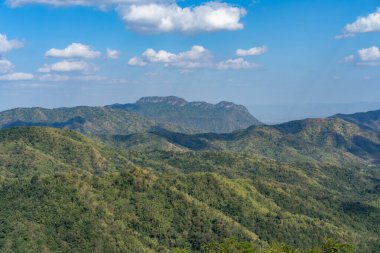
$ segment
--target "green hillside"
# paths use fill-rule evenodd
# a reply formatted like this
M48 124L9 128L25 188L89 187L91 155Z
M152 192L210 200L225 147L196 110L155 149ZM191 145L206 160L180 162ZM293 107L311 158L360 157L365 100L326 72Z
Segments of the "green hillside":
M69 130L36 127L24 128L0 129L0 217L2 226L0 232L0 252L172 252L175 248L195 252L202 249L202 245L234 237L244 241L253 242L259 247L267 247L268 243L283 242L296 247L307 248L320 245L326 237L354 244L362 252L375 252L379 247L380 194L378 190L380 178L379 171L376 167L344 168L329 165L321 166L309 164L303 166L289 165L256 155L219 152L188 152L165 151L143 152L112 149L96 141Z
M149 132L162 138L166 141L183 148L191 150L200 150L229 151L251 153L263 155L277 160L295 163L311 162L316 163L345 164L368 163L375 162L380 159L380 140L379 136L369 131L367 131L352 123L338 119L306 119L308 120L295 121L273 126L253 126L245 130L238 131L230 134L198 134L192 135L177 133L161 128L154 128ZM134 148L132 142L130 147Z
M134 104L116 104L111 106L112 108L123 109L133 112L145 117L156 120L160 122L174 124L201 132L206 132L225 133L246 128L252 125L260 125L261 123L249 113L247 109L243 106L228 102L221 102L215 105L204 102L188 102L181 98L171 96L169 97L146 97L139 100Z
M338 114L332 117L336 118L340 118L358 125L365 129L371 130L375 132L380 133L380 110L376 110L378 111L372 111L359 113L351 114Z
M21 108L5 111L0 113L0 128L8 128L18 126L42 126L58 128L65 128L78 131L82 133L90 135L107 134L128 134L148 131L151 127L160 126L169 129L182 132L189 132L189 130L169 124L161 124L145 118L125 110L119 110L106 107L89 107L83 106L81 107L49 109L39 108Z

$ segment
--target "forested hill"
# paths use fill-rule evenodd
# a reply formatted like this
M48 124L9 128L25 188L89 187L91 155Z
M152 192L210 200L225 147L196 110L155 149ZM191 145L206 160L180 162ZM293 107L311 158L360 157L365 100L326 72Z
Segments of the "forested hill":
M65 128L75 130L88 135L109 134L128 134L146 132L153 127L160 126L178 132L192 132L191 130L168 124L164 124L148 119L126 110L120 110L107 107L99 107L79 106L81 107L49 109L41 108L19 108L6 111L0 113L0 128L8 128L18 126L42 126L58 128Z
M193 129L202 132L206 132L225 133L246 128L252 125L257 125L261 124L257 119L252 116L244 106L235 104L230 102L221 102L214 105L206 102L188 102L184 99L172 96L167 97L146 97L142 98L133 104L117 104L110 106L113 108L124 109L138 114L148 118L156 120L160 122L176 124L186 128Z
M380 134L380 110L375 110L377 111L372 111L359 113L351 114L338 114L332 117L339 118L351 122L360 126L363 128L374 131Z
M238 131L228 134L194 134L192 135L174 132L161 128L154 128L149 133L151 137L143 146L148 149L151 147L166 149L171 145L180 148L196 151L228 151L250 153L263 155L280 161L296 163L314 162L312 163L349 164L349 165L361 163L368 164L380 162L380 140L379 135L362 128L355 124L336 118L326 119L310 119L295 121L273 126L252 126L244 130ZM124 138L121 136L114 136L113 141L105 140L113 145L133 149L137 148L135 139Z
M265 250L269 243L282 242L295 247L308 248L320 246L326 237L353 244L361 253L375 253L380 246L379 233L380 208L379 203L379 173L373 168L360 169L347 167L308 165L304 167L292 166L257 155L222 152L175 152L171 151L133 152L111 148L73 131L40 127L18 127L0 131L0 219L1 223L0 238L0 252L220 252L211 249L225 246L212 243L232 238L253 243ZM264 252L295 252L277 247L277 251L269 250ZM306 252L331 252L324 249Z

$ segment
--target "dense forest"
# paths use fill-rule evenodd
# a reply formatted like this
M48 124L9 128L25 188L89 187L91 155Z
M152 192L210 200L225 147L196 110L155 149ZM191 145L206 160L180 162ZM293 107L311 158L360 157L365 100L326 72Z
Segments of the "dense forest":
M379 128L380 114L371 111L367 114L339 115L324 119L308 119L270 126L258 124L229 133L204 133L192 124L172 124L172 120L143 116L161 110L162 115L175 121L177 106L194 114L207 115L219 110L218 120L225 120L226 127L232 119L246 117L246 122L253 122L250 114L240 106L229 104L190 103L174 97L162 98L145 98L133 105L117 105L102 107L83 107L52 109L34 108L16 109L0 113L0 252L271 252L360 252L377 253L380 248L380 132Z
M380 226L379 168L361 163L361 157L352 166L336 163L301 162L283 161L259 153L221 150L159 150L146 152L101 143L98 137L86 137L79 133L69 130L40 127L17 127L0 130L0 183L1 214L0 247L2 252L350 252L355 248L359 252L376 252L380 247L379 232Z

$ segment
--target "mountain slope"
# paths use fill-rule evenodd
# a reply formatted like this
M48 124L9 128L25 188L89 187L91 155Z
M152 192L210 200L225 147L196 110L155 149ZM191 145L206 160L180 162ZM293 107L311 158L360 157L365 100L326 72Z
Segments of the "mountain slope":
M43 126L59 128L65 128L75 130L85 134L95 135L102 134L127 134L147 131L154 126L159 126L178 131L182 131L186 132L188 130L171 125L158 123L125 110L119 110L106 107L90 107L82 106L83 107L49 109L39 108L21 108L5 111L0 113L0 128L8 128L18 126Z
M310 162L340 164L353 164L371 162L377 162L380 158L380 138L375 134L360 128L356 125L340 119L306 119L308 120L295 121L273 126L253 126L245 130L239 131L229 134L201 134L189 135L180 133L176 133L160 128L152 128L151 133L160 137L173 144L192 150L225 150L237 152L245 152L264 155L281 161L301 163L304 162Z
M378 238L380 210L376 203L379 196L376 191L380 177L366 169L315 166L310 164L304 167L292 166L261 157L247 154L208 152L130 152L111 149L74 131L39 127L0 130L0 198L3 202L0 206L0 251L5 252L45 251L50 252L167 252L177 247L196 251L204 243L221 240L227 237L236 237L265 245L269 242L279 241L302 247L316 246L326 236L354 243L363 252L372 252L380 246ZM23 170L16 169L19 162L25 162L26 166Z
M173 96L168 97L146 97L139 100L134 104L119 104L111 105L112 108L123 109L136 113L145 117L165 123L171 123L202 132L208 132L225 133L246 128L252 125L262 124L257 119L252 116L244 106L234 104L230 102L221 102L215 105L204 102L187 102L186 100Z
M371 130L380 134L380 110L376 110L378 111L372 111L359 113L351 114L338 114L332 117L336 118L340 118L344 120L355 124L365 129Z

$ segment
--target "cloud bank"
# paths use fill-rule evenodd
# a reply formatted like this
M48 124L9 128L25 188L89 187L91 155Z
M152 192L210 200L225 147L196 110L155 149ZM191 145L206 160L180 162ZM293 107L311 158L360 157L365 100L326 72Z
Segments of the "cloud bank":
M219 31L223 30L232 31L243 29L244 25L239 20L246 15L246 9L237 7L224 3L211 2L194 7L187 7L183 8L175 4L157 4L135 5L123 6L118 8L119 14L127 26L128 28L145 33L156 33L179 32L190 33Z

